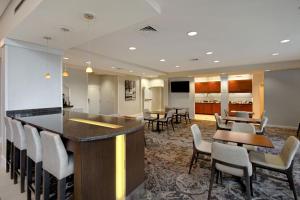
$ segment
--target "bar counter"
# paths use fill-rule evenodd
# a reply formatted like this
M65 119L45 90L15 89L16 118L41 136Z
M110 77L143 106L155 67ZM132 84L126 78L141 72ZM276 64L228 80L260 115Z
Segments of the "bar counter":
M139 186L143 184L144 180L144 126L142 122L131 118L121 117L115 117L100 115L92 115L84 113L72 112L62 112L64 113L25 117L15 117L23 123L31 125L41 130L45 130L60 134L68 151L73 152L74 156L74 199L79 200L119 200L123 199L134 191Z

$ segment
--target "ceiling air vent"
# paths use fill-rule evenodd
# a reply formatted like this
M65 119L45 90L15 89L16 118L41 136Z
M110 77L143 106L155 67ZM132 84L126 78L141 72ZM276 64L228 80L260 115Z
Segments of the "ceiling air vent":
M17 12L21 7L26 0L21 0L15 8L14 12L16 15Z
M142 28L138 31L152 32L157 32L157 30L151 26L147 26Z

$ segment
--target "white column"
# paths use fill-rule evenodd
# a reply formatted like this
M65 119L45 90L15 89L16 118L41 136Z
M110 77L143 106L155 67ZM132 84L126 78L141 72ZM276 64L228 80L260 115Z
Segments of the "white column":
M224 111L225 109L228 110L229 102L228 84L228 75L222 75L220 76L221 80L221 115L224 116L225 116L225 112Z

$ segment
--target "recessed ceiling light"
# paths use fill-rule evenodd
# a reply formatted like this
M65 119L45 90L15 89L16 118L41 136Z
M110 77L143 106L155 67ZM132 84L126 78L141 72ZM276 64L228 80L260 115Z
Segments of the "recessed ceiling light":
M161 62L165 62L167 60L163 59L160 59Z
M287 43L291 41L288 39L283 39L285 40L281 40L280 43Z
M91 61L86 61L86 64L91 64Z
M64 60L69 60L69 58L68 57L64 57Z
M216 63L219 63L221 61L216 60L212 62Z
M278 53L273 53L272 56L276 56L280 54Z
M142 74L144 75L146 73L143 72Z
M272 71L270 70L264 70L267 72Z
M206 52L207 55L210 55L214 53L210 51L211 52Z
M133 72L133 70L128 71L131 72Z
M129 50L134 51L132 50L136 50L136 47L129 47Z
M182 66L175 66L176 68L180 68Z
M188 32L187 35L190 36L196 36L198 33L194 31L190 31L192 32Z
M113 67L110 68L115 69L114 65Z

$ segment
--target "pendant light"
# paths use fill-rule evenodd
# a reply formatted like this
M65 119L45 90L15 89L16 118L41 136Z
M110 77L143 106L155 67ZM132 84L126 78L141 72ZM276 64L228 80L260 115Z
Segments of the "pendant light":
M67 63L63 62L63 75L62 73L63 77L68 77L69 76L69 72L67 71L66 64ZM63 41L65 44L65 33L71 31L67 28L63 27L61 29L63 32ZM64 60L68 60L66 59L64 58Z
M46 68L50 67L49 66L49 57L48 59L49 55L49 43L48 45L49 41L49 40L53 39L52 38L48 36L45 36L44 38L46 41L47 49L46 64ZM51 75L50 72L46 72L44 75L45 79L51 79Z
M87 65L86 69L86 73L93 73L92 63L91 60L90 45L90 41L88 41L88 55L89 59L86 63ZM88 23L88 38L89 40L90 32L90 23L93 19L94 21L94 15L89 13L85 13L84 16L85 20L86 19Z

